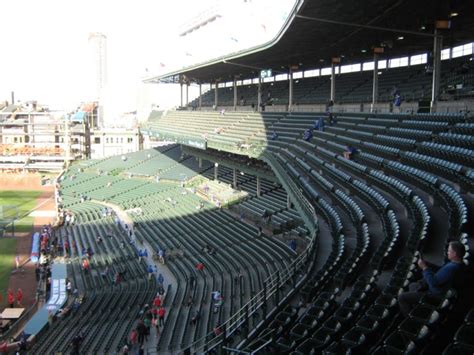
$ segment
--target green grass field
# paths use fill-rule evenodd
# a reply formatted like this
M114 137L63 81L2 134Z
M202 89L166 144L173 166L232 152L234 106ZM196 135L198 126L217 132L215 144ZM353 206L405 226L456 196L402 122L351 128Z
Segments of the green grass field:
M8 287L8 284L11 272L14 266L14 261L16 249L16 242L17 242L15 238L0 238L0 292L3 296L3 302L6 303L6 295Z
M0 211L3 206L16 206L18 209L19 216L22 216L32 210L36 206L36 202L37 198L41 195L41 191L0 191ZM31 232L33 225L33 217L27 216L23 218L15 221L15 232ZM12 226L10 225L6 228L6 232L11 232ZM0 213L0 220L2 217ZM0 223L4 224L2 220Z

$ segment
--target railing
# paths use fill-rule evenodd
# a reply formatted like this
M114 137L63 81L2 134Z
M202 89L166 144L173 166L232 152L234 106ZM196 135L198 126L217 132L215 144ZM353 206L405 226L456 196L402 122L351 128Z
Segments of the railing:
M311 234L315 232L317 227L317 220L315 210L313 206L309 202L298 187L291 177L289 176L284 168L276 158L269 152L266 152L262 154L260 158L268 163L272 167L275 174L279 180L285 188L294 199L294 203L297 208L302 214L307 226L310 230Z
M263 289L251 299L239 310L224 323L218 327L223 331L218 336L213 332L209 333L186 348L193 353L206 352L224 342L226 338L230 336L242 328L248 325L248 319L262 308L265 316L267 311L267 301L273 298L280 297L279 293L289 280L293 280L295 283L295 278L297 274L301 269L306 267L308 262L313 254L316 240L316 232L312 236L311 240L306 250L295 259L292 264L285 269L276 271L265 280ZM286 295L282 295L281 300L290 294L291 288ZM307 279L305 274L301 281Z
M265 280L263 289L251 299L239 310L224 323L218 327L222 331L218 334L212 332L197 340L189 346L184 351L195 353L206 352L224 343L226 339L237 331L248 326L248 319L254 314L262 309L265 318L267 314L267 301L272 298L276 299L277 303L290 295L294 288L287 291L285 295L280 295L281 291L289 280L293 280L293 282L296 286L296 278L299 272L308 269L308 262L314 254L317 237L317 219L314 208L304 196L302 192L280 164L277 159L270 154L265 152L260 157L271 165L275 173L285 187L289 195L293 197L295 201L295 205L303 215L308 228L310 229L311 239L305 251L298 256L286 269L279 270L272 274ZM303 282L309 276L305 272L299 282ZM248 335L248 327L244 334Z

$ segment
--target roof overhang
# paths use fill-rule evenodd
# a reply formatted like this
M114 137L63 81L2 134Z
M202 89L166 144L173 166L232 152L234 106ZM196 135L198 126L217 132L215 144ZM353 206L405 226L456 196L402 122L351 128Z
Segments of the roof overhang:
M143 81L147 83L169 82L176 83L209 83L256 78L261 69L271 69L275 74L288 73L290 67L305 70L330 66L332 57L341 57L341 64L359 62L373 61L373 47L384 47L384 56L391 58L399 56L424 52L432 50L434 38L434 24L436 20L446 19L451 21L451 29L438 31L438 35L443 37L443 44L448 47L474 40L474 1L466 0L416 0L366 0L359 2L351 0L340 0L336 2L329 0L298 0L278 34L268 42L241 52L234 53L159 76L149 77ZM458 16L451 16L455 11Z

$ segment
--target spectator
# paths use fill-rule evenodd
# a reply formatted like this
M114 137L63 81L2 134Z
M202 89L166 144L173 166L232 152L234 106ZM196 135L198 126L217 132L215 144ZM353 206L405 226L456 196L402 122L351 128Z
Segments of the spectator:
M292 239L289 243L289 247L292 251L296 252L297 247L297 243L295 239Z
M151 319L149 316L151 316L151 313L148 312L145 317L144 320L144 324L146 328L146 339L149 334L150 336Z
M15 298L12 290L10 289L8 290L7 301L8 303L10 308L14 308Z
M161 306L158 311L158 317L159 325L160 327L164 326L164 320L166 312L165 308L162 306Z
M154 299L153 302L153 306L157 308L161 307L162 301L161 302L161 298L158 294Z
M130 343L132 346L132 347L136 345L138 341L138 333L136 328L135 328L131 331L130 336Z
M199 272L203 272L204 268L204 264L202 262L198 262L196 266L196 270L201 271Z
M193 315L190 322L193 325L195 325L200 318L200 316L199 311L196 310Z
M324 131L324 120L325 119L321 118L321 117L314 121L313 128L316 130Z
M38 282L40 281L41 271L39 266L37 265L35 269L35 273L36 281Z
M221 299L221 295L220 291L214 291L210 294L212 294L212 297L214 301L219 301Z
M218 326L216 326L213 330L214 334L216 337L222 334L222 329Z
M274 131L273 131L270 137L271 140L277 140L278 138L278 134Z
M125 344L122 349L122 354L129 354L129 348L128 344Z
M89 260L86 258L84 258L83 261L82 265L83 269L86 273L89 272L90 266Z
M395 87L393 90L393 105L396 109L397 112L400 112L401 101L402 101L401 95L399 89Z
M80 353L79 351L81 343L82 343L83 339L83 338L82 334L77 334L72 340L71 344L73 348L72 354L79 355Z
M145 325L143 321L141 320L139 320L137 327L138 338L138 342L140 346L142 346L146 337L147 330Z
M121 276L119 272L117 272L114 277L114 281L116 285L120 284L122 280Z
M326 108L326 112L329 114L333 112L334 105L334 101L332 100L331 100L327 103Z
M65 252L65 256L68 257L69 257L70 253L69 247L69 243L68 240L64 240L63 245L64 250Z
M347 148L346 149L343 153L344 158L348 160L351 160L354 154L357 153L357 149L349 145L345 147Z
M160 273L157 278L157 283L163 287L164 282L164 278L162 274Z
M313 130L309 128L310 129L306 129L303 134L303 138L304 140L309 142L312 139L313 135Z
M152 278L154 271L153 267L150 263L147 268L148 276L148 277L149 282Z
M188 297L188 299L186 305L187 307L191 307L193 303L193 297L191 293Z
M165 254L165 251L164 250L160 248L158 251L158 259L161 264L164 264L165 262L164 258Z
M406 317L421 299L426 294L440 296L451 287L456 278L463 270L463 258L465 249L462 243L455 241L449 243L447 254L448 262L441 267L431 264L420 258L418 261L418 266L422 271L423 278L421 282L409 285L409 291L399 294L398 301L401 312Z

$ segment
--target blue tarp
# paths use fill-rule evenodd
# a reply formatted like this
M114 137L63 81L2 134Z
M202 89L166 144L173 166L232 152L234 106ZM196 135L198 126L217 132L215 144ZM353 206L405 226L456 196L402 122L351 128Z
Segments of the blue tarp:
M30 255L31 262L36 264L38 261L39 255L40 249L39 251L40 245L40 236L39 232L35 232L32 237L32 242L31 257Z
M66 264L58 264L52 264L52 270L51 290L50 297L47 303L29 320L24 329L24 331L28 336L38 334L48 322L48 317L49 313L55 314L66 302L67 298L66 283L67 271Z

